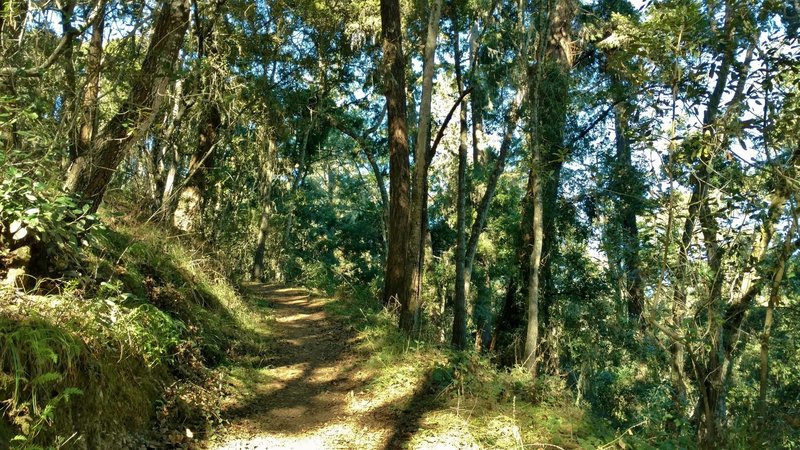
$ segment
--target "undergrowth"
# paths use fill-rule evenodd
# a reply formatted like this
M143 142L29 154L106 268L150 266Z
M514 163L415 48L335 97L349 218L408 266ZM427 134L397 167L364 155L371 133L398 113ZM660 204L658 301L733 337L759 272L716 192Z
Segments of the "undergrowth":
M575 404L574 396L562 378L546 376L533 380L524 367L499 368L485 355L474 351L456 352L441 344L409 339L397 329L395 313L380 306L375 288L363 287L340 293L339 300L328 305L332 312L344 316L359 334L362 352L368 355L367 366L373 373L370 389L376 397L383 399L384 410L395 415L398 429L391 443L392 448L430 447L432 441L462 448L571 448L592 449L631 448L682 448L678 443L669 443L640 432L645 424L641 423L629 428L619 428L594 415L589 408ZM421 330L420 335L435 334L432 330Z
M213 432L220 421L219 400L222 396L219 372L212 369L236 353L265 347L266 337L256 333L252 322L257 316L232 287L220 267L192 245L153 225L126 225L107 218L107 226L93 231L93 245L80 249L80 264L54 278L40 278L27 290L5 285L0 292L0 442L15 448L67 448L71 445L89 448L126 448L144 445L182 447Z

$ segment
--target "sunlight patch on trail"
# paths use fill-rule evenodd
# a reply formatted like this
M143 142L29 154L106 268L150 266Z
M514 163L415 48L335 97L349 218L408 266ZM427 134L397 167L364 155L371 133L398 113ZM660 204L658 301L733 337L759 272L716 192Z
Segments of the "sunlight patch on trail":
M367 450L384 448L386 439L388 435L388 430L384 429L361 426L351 423L335 423L308 433L294 434L274 434L258 436L252 438L235 440L218 447L212 447L216 450L327 450L342 449L362 449Z

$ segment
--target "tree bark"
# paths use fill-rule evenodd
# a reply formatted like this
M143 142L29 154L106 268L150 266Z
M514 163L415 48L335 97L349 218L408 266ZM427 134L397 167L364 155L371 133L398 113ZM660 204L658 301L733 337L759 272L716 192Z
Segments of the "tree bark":
M99 90L103 49L103 36L105 28L105 18L106 0L99 0L97 5L98 13L92 26L92 34L89 43L86 64L87 79L83 94L81 109L77 126L75 143L70 150L70 164L74 162L78 157L86 155L92 147L93 140L96 133Z
M189 173L178 196L178 204L173 217L173 225L180 230L194 232L200 229L203 209L207 200L207 190L211 181L209 176L216 164L216 152L215 146L219 138L219 131L222 125L222 114L214 93L216 78L215 69L209 69L202 77L201 82L204 95L204 106L198 131L198 142L189 164ZM215 32L216 23L224 0L212 2L208 18L203 19L196 8L195 13L195 24L198 43L198 55L200 59L207 59L211 61L210 67L215 63L214 59L218 53Z
M544 231L543 204L543 194L541 176L541 169L534 168L541 165L541 155L538 144L534 143L533 162L534 167L531 171L531 196L533 203L532 229L531 234L533 244L530 257L530 269L528 283L528 321L525 344L524 365L535 379L537 375L538 351L540 343L539 338L540 279ZM535 135L532 140L539 139Z
M68 130L72 126L70 121L74 120L78 107L75 103L77 87L74 59L74 47L75 41L74 37L76 33L72 23L76 2L75 0L69 0L60 6L60 12L63 35L67 39L63 55L64 83L62 102L60 110L60 120L62 125L66 125ZM65 168L75 158L68 158L64 167ZM74 136L70 136L69 139L74 139Z
M460 112L460 128L458 154L457 197L456 244L455 266L456 270L455 279L455 297L452 342L454 349L463 350L467 347L467 294L465 274L466 252L466 225L467 169L467 136L468 132L467 115L467 103L461 95ZM458 31L456 28L454 39L455 74L459 93L463 93L464 89L461 66L461 53L459 43Z
M643 279L640 272L639 255L639 236L637 222L638 204L641 200L642 193L634 190L637 185L638 174L633 164L630 143L627 136L631 112L631 107L622 96L623 87L616 75L611 74L612 82L612 92L617 92L613 99L615 103L614 112L616 159L614 163L614 179L612 191L617 193L618 208L617 219L619 226L618 243L621 247L621 260L623 265L622 276L624 281L625 295L628 316L631 321L640 322L644 301Z
M256 246L254 253L253 267L251 275L254 281L263 281L265 274L265 256L266 244L269 233L269 227L272 214L272 195L273 163L276 154L274 141L271 135L266 138L265 152L261 157L263 158L261 166L262 170L260 180L261 202L261 214Z
M529 143L531 150L529 177L528 184L529 190L527 194L532 202L530 235L532 246L529 260L527 307L527 325L524 352L523 364L530 373L533 378L537 378L538 353L540 344L539 339L540 278L544 231L542 173L544 168L541 151L541 129L539 116L540 96L540 90L544 61L540 56L534 68L533 79L531 90L531 131L529 135Z
M387 104L390 165L390 205L389 240L384 290L383 295L385 303L400 302L400 328L408 334L413 332L417 312L408 302L407 266L410 225L410 182L408 134L406 116L405 61L402 46L402 35L401 14L399 0L380 0L383 48L382 82Z
M155 113L161 105L168 82L168 73L175 63L188 25L188 0L165 0L161 4L148 48L140 71L134 79L128 98L104 128L98 143L89 154L76 158L68 170L64 187L66 191L77 195L83 200L90 203L92 211L96 211L102 201L106 189L119 164L129 150L144 134L152 122Z
M535 377L537 371L538 349L541 344L539 329L549 330L550 308L554 298L554 285L552 267L557 251L556 219L558 210L558 192L560 184L560 172L569 149L564 149L564 129L569 98L568 93L568 74L572 61L570 30L573 11L572 0L559 0L547 11L541 11L538 28L541 35L547 36L547 42L536 49L538 53L532 76L534 80L531 90L531 124L530 143L532 150L528 195L533 203L532 208L531 238L533 245L529 261L530 269L528 276L528 325L525 350L525 364ZM552 370L558 369L558 350L552 337L547 352L549 365ZM543 92L547 92L547 103L541 100Z
M427 180L429 165L426 158L430 144L430 130L433 78L435 67L435 52L437 45L442 4L443 0L432 0L428 17L427 32L424 50L423 59L422 96L420 107L417 137L415 143L415 149L414 168L412 180L410 232L406 274L408 278L408 306L409 314L415 316L406 318L412 321L412 329L416 328L416 317L421 301L421 285L422 269L424 265L424 240L426 225L427 196Z

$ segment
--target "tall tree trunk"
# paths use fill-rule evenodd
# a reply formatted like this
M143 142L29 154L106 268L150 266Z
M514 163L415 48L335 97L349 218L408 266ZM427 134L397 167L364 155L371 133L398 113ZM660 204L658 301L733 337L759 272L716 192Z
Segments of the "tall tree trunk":
M487 152L482 151L484 139L483 108L482 94L479 90L473 93L470 99L470 107L472 123L472 137L473 163L477 167L488 162ZM472 62L470 69L470 73L474 78L478 59L479 39L479 26L477 18L472 27L469 38L470 54Z
M538 353L540 344L539 337L540 281L544 231L542 174L544 167L541 150L541 129L539 116L540 96L540 89L544 62L540 52L534 70L531 90L531 130L528 141L531 148L531 153L528 185L529 189L527 193L532 202L530 237L532 246L529 261L527 305L527 325L524 352L523 364L535 379L537 375Z
M539 12L539 33L547 37L547 43L540 43L532 76L534 82L531 88L531 127L530 144L532 148L532 158L529 176L529 197L533 203L532 210L531 237L533 245L529 261L530 266L528 278L528 325L525 350L525 364L535 377L537 371L538 349L541 344L539 328L550 330L550 307L554 298L554 284L552 267L557 251L556 220L558 209L558 192L560 184L560 172L569 149L564 149L564 129L569 101L568 90L568 72L572 64L571 41L570 37L573 5L571 0L559 0L547 10ZM558 369L558 348L551 333L547 349L548 364L552 371ZM547 102L542 101L542 93L547 93Z
M467 345L467 294L465 274L466 244L466 200L468 187L467 182L467 156L468 152L467 143L468 131L466 101L462 94L460 107L460 128L458 154L457 197L456 246L455 265L456 269L455 280L455 298L452 343L455 348L459 350L465 349ZM459 34L456 27L453 40L454 46L455 68L456 80L460 95L464 92L464 86L461 67L461 53L459 43Z
M409 334L413 331L416 313L408 299L409 292L406 273L409 246L410 218L410 182L408 133L406 118L405 61L402 48L402 35L401 14L399 0L380 0L383 47L382 82L387 104L390 163L390 206L389 241L384 291L384 303L398 301L400 305L400 328Z
M568 86L571 61L562 55L555 59L546 59L543 76L538 88L546 94L547 102L541 102L539 117L541 164L539 174L542 192L542 225L543 229L540 280L540 328L546 332L544 336L543 359L551 373L559 370L559 350L551 320L551 308L555 300L556 294L553 266L558 256L558 229L557 220L559 213L559 195L562 168L571 150L564 148L564 133L569 102ZM556 36L566 32L563 27L569 27L569 18L561 15L565 7L560 1L551 28ZM553 52L551 43L549 51Z
M528 283L528 322L526 336L524 356L524 364L535 379L537 375L538 349L540 344L539 339L540 280L544 230L543 205L543 195L541 175L541 169L534 168L531 172L531 190L530 194L533 202L532 232L531 230L532 246L530 258L530 269ZM539 145L535 143L538 137L533 136L533 160L532 165L541 167L541 153L539 149Z
M59 113L62 125L67 125L67 129L74 128L70 125L70 121L74 121L78 106L75 101L77 93L77 86L74 59L74 47L75 39L70 37L63 52L64 84L61 106ZM72 23L76 2L75 0L68 0L60 6L61 23L64 37L74 35L76 31ZM67 168L73 159L70 154L65 160L63 168ZM70 134L70 142L76 138Z
M423 61L422 96L419 115L418 131L415 143L415 162L412 180L410 234L408 245L408 254L406 274L408 278L408 316L405 320L410 321L412 331L416 326L416 317L421 301L421 289L422 269L424 265L424 242L426 225L427 196L427 180L429 165L426 158L430 144L430 130L433 78L435 67L435 52L437 45L442 4L443 0L431 0L428 18L427 32L424 50Z
M97 145L88 154L77 157L68 170L66 182L64 187L66 191L76 194L86 201L91 203L91 210L96 211L102 201L103 195L114 173L127 152L144 134L152 122L155 113L161 105L169 80L168 73L176 61L188 24L189 0L162 1L148 48L139 73L134 78L128 98L104 128Z
M612 191L617 193L617 220L619 228L616 241L620 248L622 267L621 277L624 282L625 297L628 316L631 321L638 322L641 316L644 302L643 280L640 272L639 255L639 236L637 222L637 214L642 195L638 186L638 175L632 161L632 153L628 136L628 132L632 107L624 96L624 88L618 76L611 74L614 109L616 159L614 163L614 178Z

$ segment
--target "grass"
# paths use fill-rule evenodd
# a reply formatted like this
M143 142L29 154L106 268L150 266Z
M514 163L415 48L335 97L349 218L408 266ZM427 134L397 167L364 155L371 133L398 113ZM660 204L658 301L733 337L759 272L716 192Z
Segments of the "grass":
M394 315L381 308L378 297L368 290L364 289L348 293L329 305L330 312L341 316L357 330L361 344L360 351L366 355L368 369L372 371L371 396L380 399L384 410L396 415L397 429L392 439L392 448L502 448L590 449L611 448L656 448L653 442L648 442L634 433L616 429L586 408L575 406L574 400L563 382L557 378L545 378L534 381L523 368L499 369L488 358L473 351L455 352L444 346L408 339L396 328Z
M255 307L241 298L220 267L189 241L171 236L164 230L152 225L128 225L110 222L107 228L95 232L96 243L82 254L82 266L68 278L39 281L33 291L4 288L0 295L0 441L21 448L53 447L64 441L90 448L114 448L152 444L187 445L189 433L198 439L211 432L219 420L218 405L221 394L218 373L213 369L233 355L265 349L269 339L255 325L264 318Z

